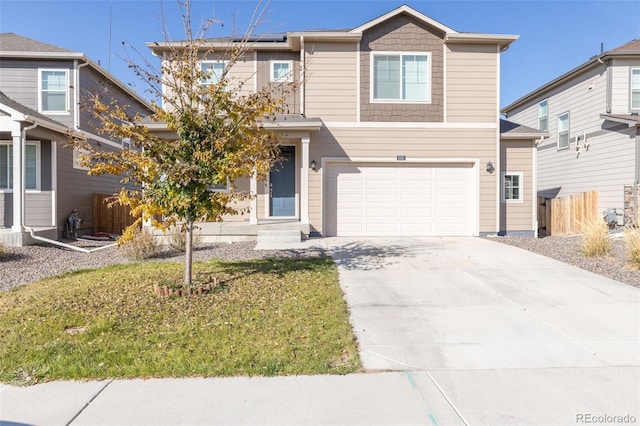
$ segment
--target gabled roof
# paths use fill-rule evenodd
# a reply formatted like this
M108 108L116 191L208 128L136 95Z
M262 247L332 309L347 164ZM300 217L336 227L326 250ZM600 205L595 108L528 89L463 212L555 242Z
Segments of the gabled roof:
M456 33L458 32L427 16L404 4L401 6L351 30L350 33L361 33L389 19L401 14L406 14L435 28L445 33Z
M69 50L56 46L38 41L13 33L0 33L0 58L21 58L44 59L52 59L75 60L83 61L100 74L106 78L109 82L113 83L133 98L144 105L148 105L148 101L133 91L125 84L112 75L106 70L82 53Z
M33 123L38 123L38 125L60 132L65 132L69 130L67 126L52 119L18 102L8 97L2 92L0 90L0 110L11 116L11 118L17 121L25 121Z
M543 94L575 77L576 76L596 66L604 66L605 61L612 58L620 58L633 57L640 58L640 39L635 39L621 46L604 52L599 55L594 56L587 61L534 90L501 109L502 114L508 114L508 112L538 97L543 96Z
M546 132L506 120L500 118L500 137L503 139L537 139L548 135L548 133Z
M629 126L629 127L640 126L640 117L637 112L630 114L600 114L600 118L614 122L625 124Z

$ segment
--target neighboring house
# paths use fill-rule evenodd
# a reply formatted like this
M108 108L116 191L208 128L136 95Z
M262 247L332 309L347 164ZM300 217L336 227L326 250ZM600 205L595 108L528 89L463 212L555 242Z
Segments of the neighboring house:
M598 210L603 212L614 207L619 215L618 222L622 225L624 212L624 224L638 223L638 206L640 170L640 67L640 40L634 40L624 45L602 53L503 108L502 111L510 120L548 132L550 136L538 146L538 195L549 198L561 197L594 190L598 192Z
M122 149L123 141L113 141L94 134L89 113L79 106L88 93L106 92L131 105L133 110L148 114L150 110L146 102L102 68L81 53L74 52L11 33L2 33L0 37L0 243L19 246L31 243L30 228L36 230L39 236L56 239L62 235L69 215L76 208L81 218L81 232L92 232L93 216L92 195L96 193L113 194L120 185L116 177L89 177L86 170L78 166L76 151L65 147L67 132L73 131L88 138L92 145L111 150Z
M499 119L500 55L518 36L458 32L405 5L351 30L293 32L254 41L245 57L232 68L230 76L247 82L246 86L258 88L287 74L302 85L289 103L288 114L278 118L273 128L280 132L283 155L291 160L275 168L267 182L240 182L237 186L257 194L248 216L228 217L227 234L239 231L238 220L250 225L288 222L297 224L304 234L315 236L473 236L503 233L531 235L536 234L535 141L547 133L505 122ZM148 47L159 57L170 47L170 43L148 43ZM229 41L210 40L209 45L221 52L229 48ZM203 57L202 67L214 67L219 58ZM215 232L225 233L223 226Z

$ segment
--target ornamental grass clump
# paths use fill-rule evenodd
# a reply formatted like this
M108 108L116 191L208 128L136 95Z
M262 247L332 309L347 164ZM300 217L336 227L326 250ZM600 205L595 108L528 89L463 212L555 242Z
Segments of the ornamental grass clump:
M153 257L158 251L158 244L154 236L149 231L137 229L134 233L132 239L121 244L120 247L126 257L130 260L139 261Z
M6 254L6 251L3 245L0 242L0 259L4 258Z
M624 242L627 249L629 258L628 259L631 266L637 269L640 269L640 228L636 227L630 227L625 230L624 237Z
M588 220L579 224L578 228L582 235L582 244L581 251L585 256L592 257L607 255L611 250L612 246L612 241L609 237L608 227L605 221L599 218Z

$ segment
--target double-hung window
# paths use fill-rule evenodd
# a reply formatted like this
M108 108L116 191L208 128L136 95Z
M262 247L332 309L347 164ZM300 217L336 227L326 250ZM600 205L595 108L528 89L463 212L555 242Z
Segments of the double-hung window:
M39 142L27 142L25 149L25 189L30 190L39 190L39 177L40 171L38 166L39 162ZM0 142L0 190L13 190L13 144Z
M39 69L39 87L40 91L39 98L39 108L40 112L48 114L69 114L69 89L68 70Z
M293 81L292 65L292 61L282 60L275 60L271 61L270 72L270 82L289 82Z
M537 113L538 117L538 129L541 131L548 131L548 98L538 103Z
M398 102L417 102L428 103L431 99L431 53L373 53L371 76L373 83L371 96L373 101Z
M200 65L203 76L201 80L201 84L207 88L209 85L218 84L226 67L226 61L203 61Z
M569 118L569 112L566 112L558 116L557 121L557 149L559 150L569 148L569 131L570 127Z
M505 172L502 177L503 183L503 201L508 203L515 202L523 202L523 172Z
M631 110L640 110L640 68L631 68L630 89L630 104Z

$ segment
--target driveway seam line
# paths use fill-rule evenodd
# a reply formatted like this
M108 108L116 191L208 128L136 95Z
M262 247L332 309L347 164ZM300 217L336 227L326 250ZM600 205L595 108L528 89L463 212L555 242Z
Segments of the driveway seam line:
M114 379L110 379L90 400L86 402L84 406L67 422L65 426L70 426L86 409L110 384L114 381Z
M458 409L453 402L447 395L437 382L433 376L432 376L428 370L423 370L450 406L459 417L465 426L469 426L469 423Z

